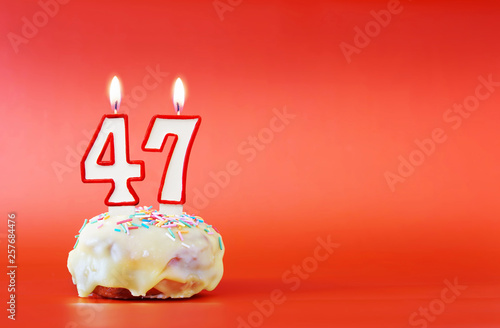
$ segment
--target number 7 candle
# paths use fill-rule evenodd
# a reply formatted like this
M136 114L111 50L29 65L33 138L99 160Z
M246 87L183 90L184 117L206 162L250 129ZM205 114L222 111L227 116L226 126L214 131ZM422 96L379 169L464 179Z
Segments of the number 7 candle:
M81 173L83 182L98 183L111 183L111 189L105 199L105 203L108 207L109 215L130 215L135 213L135 205L139 204L139 198L131 185L131 181L141 181L145 178L144 161L131 161L129 154L128 125L128 116L125 114L117 114L120 105L121 97L119 79L115 76L111 82L110 91L110 101L114 114L107 114L103 116L91 141L81 161ZM104 159L106 151L109 151L109 160Z
M173 137L174 139L172 147L168 154L158 194L159 208L159 212L166 215L178 215L183 213L183 205L185 202L187 169L189 160L190 152L201 121L201 116L190 116L180 115L184 105L185 92L181 79L179 78L175 81L174 92L174 105L177 115L157 115L153 117L148 127L142 147L143 151L162 152L168 137Z

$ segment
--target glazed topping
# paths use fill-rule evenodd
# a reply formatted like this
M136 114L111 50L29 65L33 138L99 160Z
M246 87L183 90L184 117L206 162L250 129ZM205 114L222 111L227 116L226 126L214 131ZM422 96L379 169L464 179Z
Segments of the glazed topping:
M161 290L164 284L158 284L164 279L191 285L192 289L181 291L173 295L165 295L172 297L188 297L204 289L213 290L222 278L223 269L222 260L224 249L221 237L215 228L206 224L202 218L185 214L173 216L167 216L149 208L137 207L135 215L129 216L110 216L104 213L85 221L77 236L77 241L68 258L68 268L72 275L80 296L88 296L96 286L103 286L129 289L133 296L143 296L153 287L166 294L168 286Z

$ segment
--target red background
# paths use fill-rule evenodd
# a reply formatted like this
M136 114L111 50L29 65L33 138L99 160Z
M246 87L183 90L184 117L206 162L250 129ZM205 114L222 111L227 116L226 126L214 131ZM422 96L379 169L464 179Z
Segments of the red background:
M2 263L6 263L7 213L17 213L17 325L32 323L54 327L153 325L172 319L172 325L238 326L237 317L247 318L256 308L252 302L266 300L275 287L286 291L287 300L262 321L262 326L405 327L411 314L440 296L446 278L469 287L428 325L447 327L491 327L500 325L499 202L500 90L498 86L456 129L442 118L446 111L474 95L480 76L500 82L500 7L493 2L402 1L387 26L373 31L368 44L346 59L339 45L344 42L354 46L356 30L374 22L371 12L387 9L389 1L232 1L231 9L219 15L211 1L73 1L65 4L24 43L13 47L8 33L23 36L23 26L42 10L36 1L3 1L0 13L0 67L2 183L0 202L4 217L0 229ZM135 94L136 108L128 107L131 159L146 162L146 180L132 183L143 204L157 207L156 196L166 154L146 153L139 148L152 115L174 113L170 91L177 76L182 77L187 89L185 115L201 115L203 120L190 157L186 207L220 229L226 246L224 279L215 291L185 302L116 302L79 299L66 267L66 259L83 220L106 210L103 201L110 185L81 183L78 162L103 113L111 113L107 92L113 74L119 76L125 96ZM388 171L397 174L401 159L418 149L414 141L430 138L435 128L441 128L447 136L413 173L391 190L384 175ZM341 246L292 292L282 278L282 274L312 255L318 239L329 237ZM223 171L229 161L237 161L242 171L214 191L212 173ZM285 109L293 117L283 130L266 139L271 118ZM155 87L139 93L149 67L167 73ZM259 135L267 141L252 158L241 149L249 149L248 138ZM2 305L8 299L6 274L1 274ZM198 192L210 197L201 203Z

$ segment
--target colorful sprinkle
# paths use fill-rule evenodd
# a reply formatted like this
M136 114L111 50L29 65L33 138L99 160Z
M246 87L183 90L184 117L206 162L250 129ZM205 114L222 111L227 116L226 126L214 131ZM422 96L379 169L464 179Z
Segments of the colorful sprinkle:
M185 221L181 219L178 220L183 223L189 227L190 228L194 227Z
M209 235L214 235L214 231L219 231L211 225L205 225L205 221L201 217L197 216L189 215L185 213L178 215L167 215L152 209L153 207L140 206L135 208L135 213L126 219L116 222L117 227L113 229L117 232L124 232L130 235L130 230L134 230L142 228L149 229L151 225L160 228L166 228L168 231L167 236L174 241L176 240L176 233L183 247L190 248L184 241L183 234L188 233L191 228L196 228L201 229ZM103 227L104 221L110 218L109 213L106 212L93 217L89 220L85 220L79 231L80 234L88 223L93 224L101 220L96 229ZM217 240L222 251L224 247L220 235ZM140 219L139 223L132 222L134 218ZM79 235L76 235L77 240L74 249L78 243ZM177 228L174 234L173 228Z
M73 248L74 250L77 246L79 242L79 238L78 238L75 243Z
M83 230L86 225L88 221L86 218L82 226L79 231L79 233Z
M132 221L132 218L128 218L130 219L124 219L126 220L119 221L116 223L117 225Z

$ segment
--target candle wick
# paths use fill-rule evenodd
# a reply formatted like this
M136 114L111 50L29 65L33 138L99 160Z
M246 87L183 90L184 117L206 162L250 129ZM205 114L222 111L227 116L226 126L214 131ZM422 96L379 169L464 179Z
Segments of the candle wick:
M177 107L177 115L180 115L180 109L179 102L176 103Z

